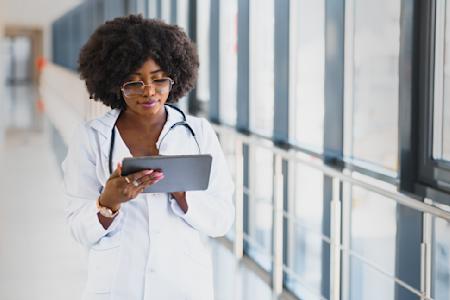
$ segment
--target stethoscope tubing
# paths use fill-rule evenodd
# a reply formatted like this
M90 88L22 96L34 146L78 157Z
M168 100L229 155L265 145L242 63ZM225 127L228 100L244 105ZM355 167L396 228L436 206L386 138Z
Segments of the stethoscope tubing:
M161 139L160 141L160 145L161 145L163 141L170 131L171 132L175 127L179 126L183 126L187 128L191 134L195 141L197 145L199 154L201 153L199 144L194 131L191 126L187 123L185 114L182 110L175 106L168 104L164 104L174 109L179 112L182 116L184 120L173 124ZM110 174L112 174L113 170L112 161L112 157L114 148L115 138L115 128L117 119L112 128L111 134L110 145L108 161L109 159L109 166L108 164Z

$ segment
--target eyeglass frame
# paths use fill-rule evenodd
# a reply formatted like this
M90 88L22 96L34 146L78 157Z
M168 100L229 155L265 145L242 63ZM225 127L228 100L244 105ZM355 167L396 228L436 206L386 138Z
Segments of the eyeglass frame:
M122 85L121 90L124 94L125 97L124 86L131 83L138 83L138 82L142 83L142 88L144 92L145 88L145 87L150 86L148 87L152 86L154 81L165 79L169 79L170 84L170 88L168 92L170 92L172 89L175 82L174 81L174 80L169 77L163 77L151 81L151 83L147 84L143 83L145 82L141 80L133 81L126 82ZM156 87L155 90L155 92L159 94L161 94L161 93L156 91ZM137 96L140 94L135 94L132 96ZM130 97L130 95L126 95L126 97Z

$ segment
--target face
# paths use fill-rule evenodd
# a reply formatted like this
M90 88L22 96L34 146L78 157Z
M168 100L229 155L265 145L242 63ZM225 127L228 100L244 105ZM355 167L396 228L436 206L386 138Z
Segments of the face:
M173 82L168 78L166 73L159 67L153 59L148 59L141 67L127 77L121 89L123 97L126 103L127 109L141 115L156 115L164 113L164 105L166 102Z

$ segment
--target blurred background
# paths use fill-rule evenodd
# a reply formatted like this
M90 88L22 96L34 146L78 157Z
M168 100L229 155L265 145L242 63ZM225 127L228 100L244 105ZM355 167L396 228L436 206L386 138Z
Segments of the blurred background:
M76 71L79 50L97 26L114 17L137 13L181 26L197 44L200 57L199 81L195 89L179 102L179 107L188 113L205 117L213 123L221 142L235 181L236 222L227 236L213 241L216 299L384 299L450 299L450 1L442 0L59 0L0 0L0 197L0 299L79 299L86 279L86 259L84 250L71 239L64 217L64 202L60 164L66 155L68 140L77 124L105 113L107 108L91 101Z

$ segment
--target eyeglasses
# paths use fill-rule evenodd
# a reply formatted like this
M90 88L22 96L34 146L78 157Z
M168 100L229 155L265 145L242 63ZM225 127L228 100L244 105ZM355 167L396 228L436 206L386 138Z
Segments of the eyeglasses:
M174 83L174 82L171 78L165 77L166 78L161 78L153 80L147 85L142 81L133 81L124 83L121 89L125 97L142 96L145 92L145 86L153 86L156 93L161 94L170 92Z

